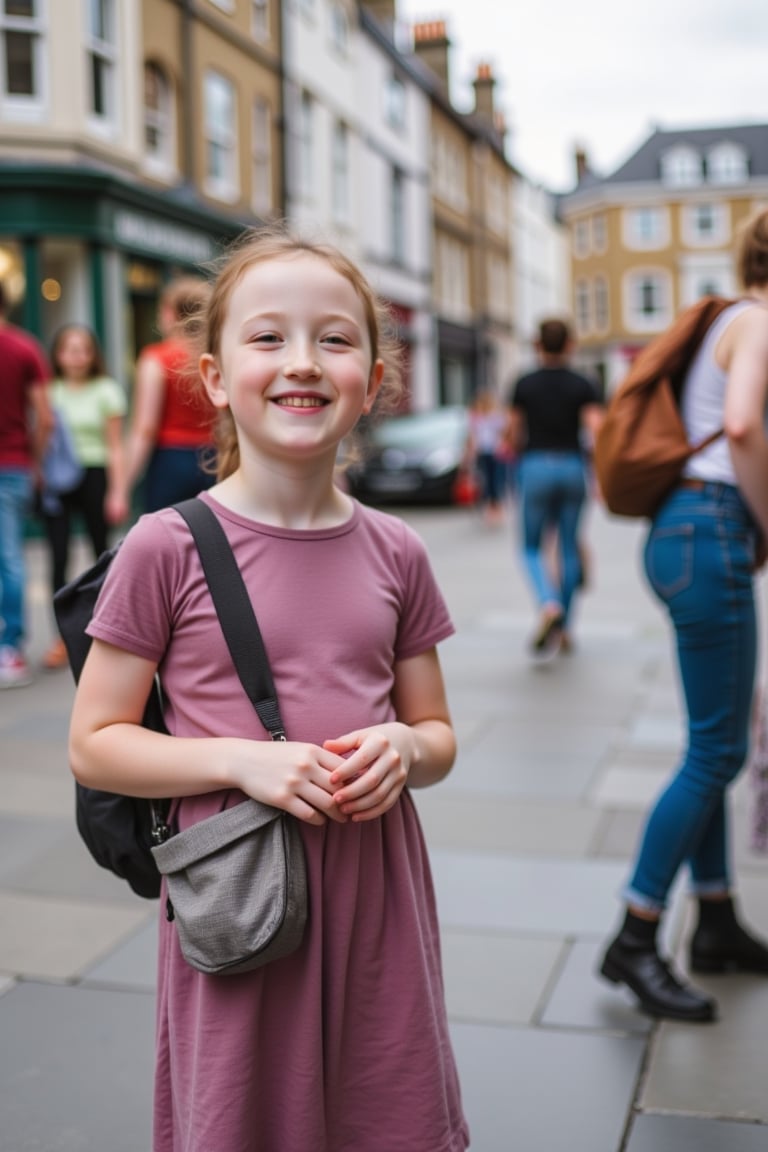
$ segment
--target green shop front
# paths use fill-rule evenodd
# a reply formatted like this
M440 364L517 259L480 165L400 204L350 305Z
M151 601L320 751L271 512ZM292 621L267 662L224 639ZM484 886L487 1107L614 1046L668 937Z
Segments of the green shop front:
M177 274L206 273L209 264L246 225L214 213L183 192L160 194L100 171L14 165L0 167L0 275L11 305L10 319L36 335L47 348L57 328L73 321L91 326L101 341L110 373L130 388L137 355L143 346L157 338L156 317L158 299L164 285Z

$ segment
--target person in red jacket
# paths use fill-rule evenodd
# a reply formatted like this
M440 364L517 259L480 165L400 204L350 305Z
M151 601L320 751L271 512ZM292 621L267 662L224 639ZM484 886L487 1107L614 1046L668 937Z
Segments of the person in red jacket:
M170 283L161 296L158 321L163 340L143 348L138 361L134 390L132 418L128 441L127 486L129 490L143 478L141 508L145 512L154 511L190 497L211 486L215 477L203 468L206 453L212 450L212 427L215 413L200 384L193 346L196 319L205 309L210 292L209 285L199 277L184 277Z
M46 383L51 376L45 353L34 338L6 320L6 296L0 282L0 688L18 687L31 683L31 672L23 652L25 625L25 591L24 524L35 486L39 479L40 466L47 441L53 426L53 415L48 401Z

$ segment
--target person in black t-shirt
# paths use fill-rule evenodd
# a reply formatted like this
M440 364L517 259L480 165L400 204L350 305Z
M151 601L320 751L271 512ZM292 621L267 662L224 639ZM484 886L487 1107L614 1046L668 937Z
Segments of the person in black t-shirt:
M537 344L540 368L518 379L509 400L510 411L509 436L512 448L520 451L519 480L523 558L539 609L539 619L531 645L532 655L542 658L570 648L569 624L574 593L583 578L578 536L579 523L587 492L582 434L594 438L604 414L595 385L568 366L574 342L568 325L561 319L548 319L541 322ZM545 555L545 538L553 529L557 535L559 554L556 576L551 570Z

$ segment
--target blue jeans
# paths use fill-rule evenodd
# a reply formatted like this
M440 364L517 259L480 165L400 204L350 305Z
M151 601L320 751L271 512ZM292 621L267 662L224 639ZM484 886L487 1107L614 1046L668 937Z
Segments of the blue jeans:
M0 617L2 621L2 631L0 643L18 649L23 639L25 630L24 609L25 583L24 526L32 495L33 484L30 471L22 469L0 469Z
M757 645L752 577L757 529L736 487L712 482L702 491L677 489L656 515L645 548L645 567L651 586L668 611L675 631L678 662L687 711L687 746L678 772L656 802L646 826L635 870L625 895L630 904L660 913L681 865L689 863L693 890L698 896L729 889L730 879L727 839L726 790L743 765L747 753Z
M533 451L524 454L520 462L518 476L522 514L523 555L528 575L539 605L556 602L561 605L566 627L574 593L580 582L582 574L578 543L579 523L587 492L584 464L580 453ZM560 575L557 585L542 553L543 538L546 529L557 530L560 560Z

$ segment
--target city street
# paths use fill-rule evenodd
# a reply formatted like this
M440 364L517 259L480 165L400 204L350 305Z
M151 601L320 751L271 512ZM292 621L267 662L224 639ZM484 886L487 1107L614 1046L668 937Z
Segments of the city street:
M720 1002L720 1021L712 1025L654 1024L635 1010L631 996L595 978L596 959L620 915L620 894L645 810L674 764L682 737L668 626L641 579L638 559L643 525L589 515L591 574L575 625L576 651L543 666L532 666L526 648L534 617L513 544L513 513L500 528L488 527L474 509L403 512L426 542L458 631L441 649L460 751L455 770L442 785L415 794L431 853L442 929L447 996L473 1152L761 1152L768 1150L766 1071L768 978L728 976L697 979ZM73 690L69 672L39 673L33 686L0 695L0 1152L150 1152L156 906L132 896L126 885L93 865L74 829L72 780L66 764L66 731ZM735 789L734 841L744 918L768 937L768 859L749 850L750 789L745 775ZM33 663L38 664L52 630L39 542L29 544ZM678 887L665 940L685 964L688 910L684 887Z

